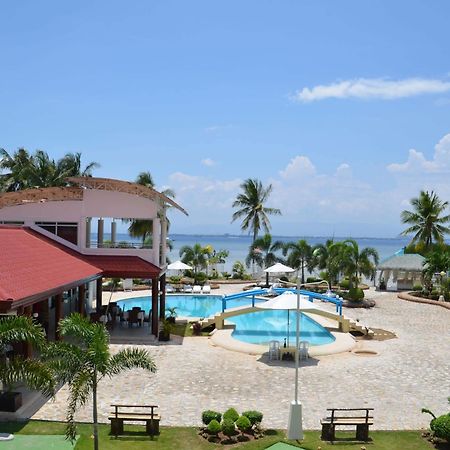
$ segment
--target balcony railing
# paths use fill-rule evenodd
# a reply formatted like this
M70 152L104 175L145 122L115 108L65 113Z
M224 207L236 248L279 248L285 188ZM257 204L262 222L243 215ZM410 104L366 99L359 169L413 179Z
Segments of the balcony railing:
M145 250L152 249L152 246L149 244L143 244L142 241L122 241L114 243L108 242L100 244L96 241L90 241L89 248L98 249L147 249Z

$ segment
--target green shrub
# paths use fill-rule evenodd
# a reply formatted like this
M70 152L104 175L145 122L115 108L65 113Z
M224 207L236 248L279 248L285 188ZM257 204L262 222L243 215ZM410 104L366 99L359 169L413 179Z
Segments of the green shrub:
M417 283L413 285L413 291L422 291L423 288L421 284L419 283Z
M222 417L221 413L211 410L206 410L202 412L202 422L206 425L207 425L213 420L215 420L220 423Z
M225 418L225 413L224 415L224 419L222 422L221 427L222 431L226 436L230 437L234 435L235 433L235 425L234 421L228 418Z
M363 300L364 296L364 293L362 289L358 288L353 288L351 289L350 289L347 295L347 298L353 301L359 301Z
M243 415L239 417L236 422L236 425L239 430L243 432L246 432L250 430L252 426L252 424L249 419L245 416L243 416Z
M307 277L306 282L307 283L312 283L316 282L321 281L321 279L314 277Z
M436 437L445 440L450 443L450 413L446 415L442 415L434 419L430 423L430 427Z
M198 272L194 277L195 283L198 284L203 285L208 279L208 278L205 272Z
M438 300L440 295L440 292L437 290L432 290L430 294L430 298L434 300Z
M221 426L219 422L215 419L212 419L209 423L207 427L207 430L209 434L216 435L221 431Z
M259 423L261 423L263 418L263 414L261 412L254 410L249 410L251 411L246 411L241 414L246 417L250 420L250 421L252 425Z
M339 284L339 286L343 289L349 289L350 287L350 281L347 279L343 279Z
M239 415L235 408L229 408L223 415L223 419L229 419L233 421L234 423L239 417Z
M227 272L222 272L222 276L226 279L229 279L231 276L231 274Z

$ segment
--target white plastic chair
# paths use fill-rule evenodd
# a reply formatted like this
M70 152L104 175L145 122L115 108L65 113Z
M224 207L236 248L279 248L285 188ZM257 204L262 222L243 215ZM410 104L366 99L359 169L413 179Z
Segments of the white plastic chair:
M183 291L185 293L192 293L193 291L193 289L191 285L185 285Z
M277 359L278 361L280 358L280 342L276 340L273 340L269 342L269 360Z
M132 291L133 289L133 279L129 278L127 279L123 279L122 284L123 290L126 291Z
M202 289L202 293L205 294L209 294L211 293L211 289L210 285L204 285Z
M300 341L299 344L299 359L307 359L309 356L308 352L309 346L309 342L307 341Z
M166 293L173 293L174 291L174 289L172 285L168 284L166 286Z
M199 285L194 285L193 288L192 293L195 294L199 294L203 291L201 291L201 286Z

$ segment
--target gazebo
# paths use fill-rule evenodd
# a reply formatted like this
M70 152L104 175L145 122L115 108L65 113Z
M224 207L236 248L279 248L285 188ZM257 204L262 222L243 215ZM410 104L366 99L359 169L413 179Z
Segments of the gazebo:
M378 286L381 280L385 281L388 290L409 290L413 288L414 284L421 282L422 276L422 272L424 268L425 258L419 254L396 254L381 262L377 267L377 274L376 278Z

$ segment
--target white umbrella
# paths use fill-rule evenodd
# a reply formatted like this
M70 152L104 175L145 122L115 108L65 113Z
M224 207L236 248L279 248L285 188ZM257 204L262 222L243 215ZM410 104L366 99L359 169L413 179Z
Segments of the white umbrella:
M169 270L191 270L192 268L192 267L184 263L180 260L179 260L172 263L167 266L168 271Z
M292 268L280 263L277 263L263 270L266 272L266 286L270 285L269 284L269 274L282 273L290 273L295 271L296 270Z
M288 347L289 345L289 310L308 311L316 311L322 309L312 302L309 301L308 296L300 295L299 304L297 310L297 296L294 292L290 291L285 291L284 293L267 301L256 304L254 305L258 308L264 309L281 310L288 310L288 326L287 335Z

